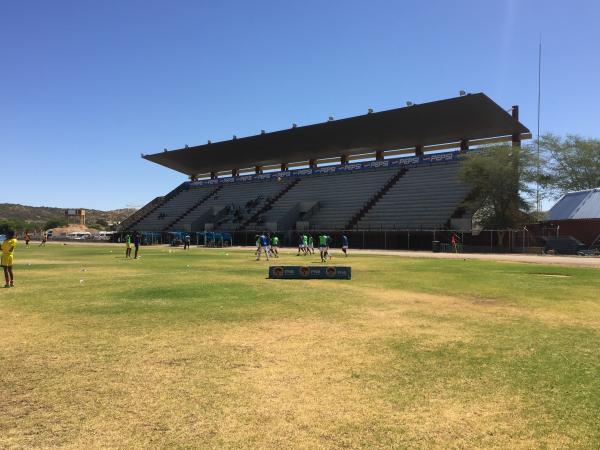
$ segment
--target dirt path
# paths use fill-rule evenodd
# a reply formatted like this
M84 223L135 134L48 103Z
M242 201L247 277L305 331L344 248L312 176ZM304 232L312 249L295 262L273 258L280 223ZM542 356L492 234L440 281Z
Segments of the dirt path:
M581 267L600 268L600 257L587 257L571 256L549 255L507 254L493 254L462 253L457 254L451 253L436 253L425 251L383 250L368 250L350 249L350 254L368 254L394 256L420 258L453 259L488 260L497 261L527 263L568 266ZM284 248L279 250L285 253L295 253L297 249ZM255 247L232 247L235 249L243 249L251 251ZM333 249L333 254L341 254L341 250L337 249Z
M462 254L444 253L436 253L425 251L383 250L368 250L350 249L350 254L369 254L421 258L452 259L487 260L495 261L512 262L581 267L588 267L600 269L600 257L589 257L550 255L508 254L498 254L492 253L488 254L466 253ZM124 244L120 244L104 242L81 242L73 241L66 244L71 245L83 246L87 245L124 246ZM230 249L248 251L252 252L256 248L248 246L235 246ZM279 252L290 253L294 253L298 250L294 248L281 248ZM341 249L333 249L333 255L341 254ZM64 242L48 242L52 245L64 245ZM224 249L218 248L205 250L221 251ZM192 249L204 248L202 247L191 246Z

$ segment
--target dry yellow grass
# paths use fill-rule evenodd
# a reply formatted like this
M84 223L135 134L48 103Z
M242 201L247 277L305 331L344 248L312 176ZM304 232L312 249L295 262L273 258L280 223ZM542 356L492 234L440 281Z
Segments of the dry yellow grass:
M573 311L520 304L515 300L432 294L358 282L323 285L319 282L279 284L238 273L213 272L201 289L218 290L214 297L194 299L196 282L179 264L170 268L168 279L158 279L162 266L97 266L84 259L90 270L85 275L89 289L51 284L66 273L32 269L31 283L19 288L25 302L5 296L0 301L0 448L58 447L63 448L287 448L291 449L374 448L534 448L593 447L595 436L585 420L562 429L549 404L511 381L515 362L535 357L541 346L534 337L523 346L496 343L522 328L540 328L550 335L567 327L578 327L596 342L600 316L581 313L585 309L597 311L598 303L584 296ZM230 291L218 292L233 283L248 284L233 305ZM345 299L343 310L321 309L337 298ZM269 289L274 301L254 301L257 292ZM80 277L79 262L68 270L73 279ZM170 299L172 285L180 287L182 293ZM137 296L147 283L154 283L143 297ZM367 259L355 262L357 267L374 263ZM45 286L35 285L33 278L45 279ZM117 283L98 284L109 277ZM595 386L587 385L591 395L596 395Z

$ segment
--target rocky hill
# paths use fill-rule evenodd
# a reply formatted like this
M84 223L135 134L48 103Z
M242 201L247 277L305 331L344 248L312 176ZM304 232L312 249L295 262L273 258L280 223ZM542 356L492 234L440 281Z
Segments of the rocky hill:
M48 207L37 207L15 204L2 203L0 206L0 221L23 222L38 224L43 224L49 221L56 220L60 221L64 219L64 208ZM105 223L120 222L133 213L136 209L128 209L126 208L109 211L105 211L90 209L86 209L86 223L91 226Z

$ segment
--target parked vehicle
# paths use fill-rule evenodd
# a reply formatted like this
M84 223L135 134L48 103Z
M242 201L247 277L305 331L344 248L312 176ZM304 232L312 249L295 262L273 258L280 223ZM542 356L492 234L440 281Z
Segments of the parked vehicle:
M83 232L79 231L77 232L73 232L67 233L66 238L72 240L84 240L91 239L92 236L90 232Z
M545 239L544 252L552 251L556 254L563 254L576 255L579 251L586 250L588 247L576 238L572 236L559 236L555 237L546 237Z
M93 235L93 239L98 240L102 240L107 241L111 240L112 236L116 232L112 231L99 231L98 233Z

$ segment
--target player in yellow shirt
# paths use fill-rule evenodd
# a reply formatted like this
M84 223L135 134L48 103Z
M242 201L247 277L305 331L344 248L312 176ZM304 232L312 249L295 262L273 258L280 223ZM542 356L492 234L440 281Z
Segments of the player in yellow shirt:
M14 280L12 267L13 265L13 255L17 242L14 231L9 231L7 234L7 239L3 241L0 247L2 253L0 262L2 267L4 271L5 281L5 288L14 287Z
M132 249L131 236L132 235L128 234L125 236L126 248L126 258L130 258L131 256Z

